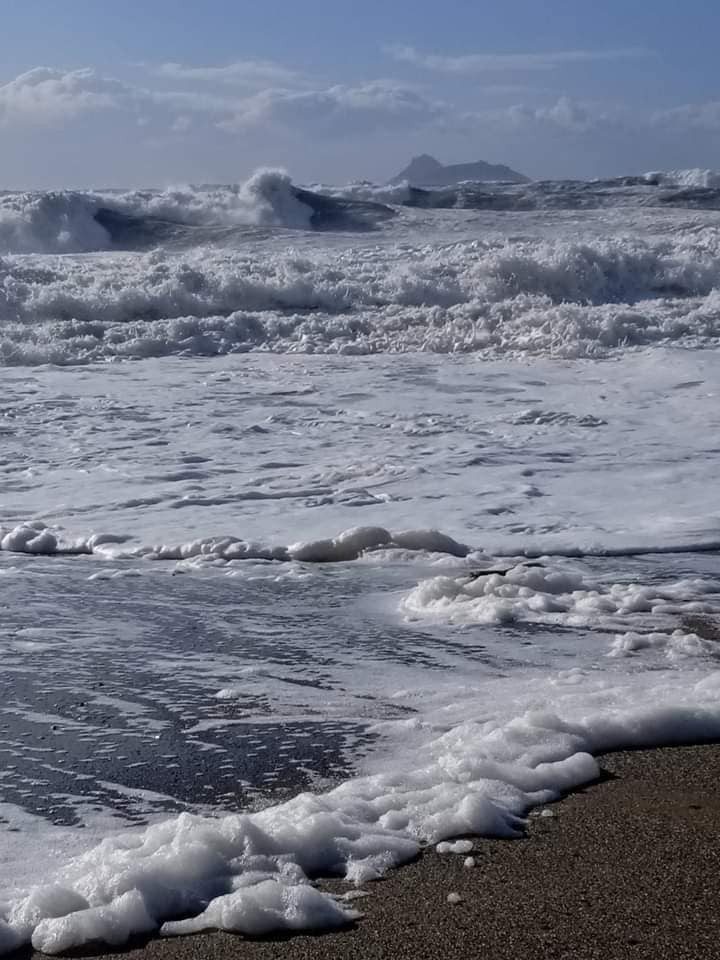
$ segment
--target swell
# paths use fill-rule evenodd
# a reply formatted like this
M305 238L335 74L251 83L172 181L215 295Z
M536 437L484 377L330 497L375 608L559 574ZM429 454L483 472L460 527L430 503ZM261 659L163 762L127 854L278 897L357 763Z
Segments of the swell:
M383 186L366 183L351 184L344 187L322 187L316 188L337 197L371 200L418 209L452 209L521 212L548 210L593 210L618 207L671 207L691 209L720 209L720 175L711 171L687 170L592 180L547 180L524 183L482 182L469 181L442 188L422 188L405 183Z
M380 202L328 197L296 187L283 171L261 170L243 184L235 186L101 193L62 191L38 193L0 194L0 254L26 254L83 253L113 250L144 250L159 246L192 247L208 243L225 243L246 237L251 240L258 230L287 229L317 231L369 231L395 216L395 211Z
M162 246L180 249L209 244L230 245L256 238L259 232L281 229L312 231L374 231L393 219L401 207L429 210L454 209L505 212L553 210L589 210L622 207L676 208L694 210L720 210L720 176L710 171L678 171L592 181L540 181L520 184L468 182L439 189L424 189L407 185L380 186L366 183L308 189L294 185L286 172L262 168L243 184L109 192L62 191L27 193L0 193L0 254L29 254L82 253L112 250L146 250Z
M720 209L720 188L707 186L663 186L638 178L620 178L615 181L593 182L568 181L564 182L543 182L527 185L491 185L471 183L435 190L407 187L407 195L401 202L404 206L423 209L452 209L525 212L543 210L594 210L625 206L652 207L666 207L713 210Z

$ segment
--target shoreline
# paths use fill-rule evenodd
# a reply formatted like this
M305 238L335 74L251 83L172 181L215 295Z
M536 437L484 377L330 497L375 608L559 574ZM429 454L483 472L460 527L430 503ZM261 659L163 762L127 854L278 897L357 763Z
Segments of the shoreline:
M337 932L271 936L257 941L218 931L179 938L154 938L115 950L89 946L67 956L156 960L341 960L353 958L486 958L504 960L659 958L710 960L720 956L720 916L717 911L718 871L720 864L720 743L614 752L600 756L601 778L547 808L552 815L530 816L526 838L514 840L476 839L474 845L475 868L464 868L464 855L439 854L430 846L415 861L364 887L370 896L352 903L366 915L358 922ZM339 893L350 889L343 881L327 881L319 885ZM9 956L14 960L44 956L25 949ZM448 893L459 893L460 903L448 903Z

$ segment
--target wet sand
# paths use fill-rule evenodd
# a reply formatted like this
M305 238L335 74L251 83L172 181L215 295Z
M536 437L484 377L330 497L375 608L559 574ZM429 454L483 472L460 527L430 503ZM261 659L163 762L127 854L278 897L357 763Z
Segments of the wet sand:
M399 958L485 958L503 960L657 958L720 958L720 744L610 754L601 759L602 779L551 807L554 816L530 818L527 838L513 841L476 840L474 869L463 867L464 857L427 851L417 861L366 887L372 895L355 903L366 917L342 932L253 940L216 932L178 939L152 939L116 953L90 949L80 955L131 960L364 960ZM455 906L446 900L451 891L463 899ZM348 888L343 884L325 884L339 892Z

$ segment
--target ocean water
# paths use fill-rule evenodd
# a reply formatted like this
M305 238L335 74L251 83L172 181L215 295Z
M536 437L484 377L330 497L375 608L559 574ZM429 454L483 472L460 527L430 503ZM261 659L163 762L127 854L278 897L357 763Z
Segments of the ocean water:
M0 588L0 951L29 942L47 953L160 929L167 936L214 926L246 933L339 926L356 917L352 892L429 845L467 835L516 836L530 811L598 775L595 754L607 748L712 739L720 735L719 553L720 547L720 187L717 173L691 170L591 183L471 184L437 192L360 184L296 188L284 174L264 170L242 186L0 195ZM330 898L311 882L328 873L347 877L348 897ZM471 844L440 848L465 855Z

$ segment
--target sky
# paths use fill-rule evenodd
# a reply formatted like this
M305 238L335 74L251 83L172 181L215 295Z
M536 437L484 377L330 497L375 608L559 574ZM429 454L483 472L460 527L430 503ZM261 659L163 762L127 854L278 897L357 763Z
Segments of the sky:
M175 0L0 0L0 189L165 185L179 183L238 182L261 166L284 167L298 183L388 180L418 154L428 152L444 163L482 160L506 164L534 178L599 177L687 167L720 168L720 72L717 68L720 4L715 0L504 0L303 0L212 0L185 5Z

